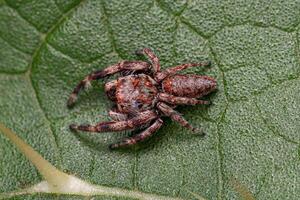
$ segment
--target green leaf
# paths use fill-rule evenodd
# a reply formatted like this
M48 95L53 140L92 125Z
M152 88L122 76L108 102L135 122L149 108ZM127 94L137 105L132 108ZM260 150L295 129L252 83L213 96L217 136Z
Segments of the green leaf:
M109 1L75 0L26 1L6 0L0 2L0 121L15 132L46 159L59 169L93 184L185 199L240 199L244 198L233 182L243 185L257 199L300 199L300 194L300 57L299 42L300 2L295 0L253 1L234 0L216 1L192 0L188 1L152 0L113 0ZM164 125L152 139L130 150L108 151L108 145L125 137L129 133L75 134L68 130L69 123L94 123L108 119L106 115L111 104L105 96L103 80L94 84L93 89L81 94L78 102L72 111L66 108L66 101L74 86L87 74L96 69L102 69L121 60L142 59L134 55L134 51L143 47L151 47L159 57L163 68L186 62L209 60L213 61L213 67L205 70L198 68L188 70L184 73L204 74L215 77L218 82L218 91L206 97L214 103L209 106L184 106L177 108L191 124L204 128L207 134L204 138L198 137L166 118ZM0 133L0 193L6 193L35 185L43 180L35 167ZM25 194L12 199L85 199L84 195ZM105 199L109 198L95 195L95 199ZM110 199L125 199L111 196Z

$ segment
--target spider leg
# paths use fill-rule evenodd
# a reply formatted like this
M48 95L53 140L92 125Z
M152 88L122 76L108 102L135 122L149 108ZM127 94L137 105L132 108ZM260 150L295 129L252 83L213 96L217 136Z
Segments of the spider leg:
M201 100L195 99L197 98L180 97L165 93L159 93L158 98L161 101L171 104L178 105L183 105L181 104L188 105L206 104L210 104L210 101Z
M155 74L160 71L160 63L158 58L151 49L147 48L142 48L144 49L137 50L136 53L138 55L146 55L149 59L151 62L153 66L153 68L154 74Z
M137 143L143 141L151 136L162 126L163 122L161 119L157 119L154 123L145 130L138 134L128 138L126 138L119 142L114 144L112 144L108 147L111 149L115 149L121 147L125 147L136 144Z
M200 131L196 128L190 125L189 122L184 119L179 112L176 111L166 104L161 102L160 101L157 105L157 107L164 115L169 117L174 121L178 122L181 126L185 127L194 132L198 132ZM200 132L202 134L204 134L201 129Z
M110 110L108 114L109 114L110 117L115 121L124 121L128 119L128 115L127 114L118 112L114 110Z
M76 101L79 93L83 88L86 88L92 84L89 83L93 80L97 80L100 79L124 70L134 70L132 71L144 70L149 69L150 66L149 63L140 61L123 61L119 63L108 67L102 70L95 71L88 75L81 81L79 83L74 89L69 98L67 104L68 107L72 107Z
M114 81L107 82L105 85L105 92L106 94L109 98L110 99L113 101L117 100L116 99L115 94L117 84L117 80L112 80Z
M70 129L75 131L76 130L91 132L111 132L127 130L134 129L142 125L150 122L154 119L157 118L157 114L153 111L145 111L141 113L140 112L137 116L127 120L120 121L114 122L116 121L101 122L95 125L80 125L72 124L70 125Z
M156 74L154 78L157 82L162 81L163 79L167 77L175 74L179 71L192 67L200 66L203 67L210 66L211 64L211 63L209 60L208 62L198 63L188 63L173 67L167 69L163 71Z

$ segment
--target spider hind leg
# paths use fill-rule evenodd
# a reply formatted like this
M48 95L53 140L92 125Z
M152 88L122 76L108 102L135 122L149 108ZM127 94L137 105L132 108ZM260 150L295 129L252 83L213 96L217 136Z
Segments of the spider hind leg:
M126 138L121 141L110 145L109 147L110 149L114 149L122 147L127 147L143 141L150 137L151 136L162 126L163 122L161 119L157 119L153 124L146 129L140 133L128 138Z
M96 125L92 125L86 124L80 125L72 124L70 125L70 129L74 131L78 130L82 131L91 132L115 132L119 131L136 129L138 127L144 124L146 124L157 118L157 114L154 111L148 110L138 114L137 116L130 119L125 120L121 121L110 121L97 123Z
M193 132L201 135L204 136L205 134L202 129L200 129L196 128L191 125L190 125L188 121L184 119L180 113L176 111L172 108L166 104L161 102L160 101L157 105L157 107L164 115L169 117L174 121L178 123L182 126L192 131Z
M203 104L207 105L211 103L210 101L201 100L194 98L184 97L180 97L165 93L161 93L158 95L158 99L161 101L174 105L192 105Z
M110 110L108 114L114 121L123 121L128 119L128 114L118 112L117 110Z

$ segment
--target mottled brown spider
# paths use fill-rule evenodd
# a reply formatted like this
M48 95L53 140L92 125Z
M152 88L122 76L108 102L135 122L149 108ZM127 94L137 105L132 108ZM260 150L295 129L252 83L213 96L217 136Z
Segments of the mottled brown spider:
M217 84L214 78L208 76L192 75L181 75L176 73L180 71L191 67L202 66L209 66L211 62L197 63L189 63L169 68L165 70L161 71L158 57L147 47L136 52L139 55L145 55L150 59L151 63L140 61L123 61L99 71L95 71L84 78L75 88L69 98L67 104L69 108L73 106L81 89L86 88L92 80L97 80L114 74L120 72L122 76L115 80L105 83L105 91L110 100L116 104L116 108L109 111L109 116L114 120L110 121L97 123L96 125L79 125L71 124L69 129L92 132L105 132L131 130L141 127L147 128L140 133L124 139L117 143L109 145L111 149L132 145L142 141L154 134L163 124L161 116L167 116L181 125L196 133L197 129L192 126L183 118L181 114L173 109L178 105L184 105L209 104L209 101L196 99L206 95L216 89Z

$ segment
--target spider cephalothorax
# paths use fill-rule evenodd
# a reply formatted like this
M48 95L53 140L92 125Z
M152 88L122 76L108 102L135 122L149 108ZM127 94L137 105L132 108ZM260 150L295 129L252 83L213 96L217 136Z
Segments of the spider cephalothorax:
M132 145L144 140L153 134L162 126L163 122L161 119L162 116L167 116L181 125L193 131L198 131L193 127L174 109L178 105L187 104L185 105L208 104L210 102L197 99L215 90L216 88L216 81L212 77L196 75L186 75L176 74L180 71L190 67L201 66L208 66L211 62L199 63L188 63L177 66L161 71L160 68L159 60L150 49L145 48L136 52L139 54L144 54L150 59L151 63L140 61L123 61L102 70L96 71L87 76L76 86L67 103L68 107L73 106L80 90L90 85L90 81L106 77L114 74L120 72L121 76L116 80L105 83L105 91L108 97L116 104L116 108L108 112L113 121L101 122L95 125L80 125L70 124L71 130L78 130L92 132L105 132L129 130L135 129L144 126L147 128L140 133L114 144L110 145L111 149ZM129 71L131 75L126 75Z

